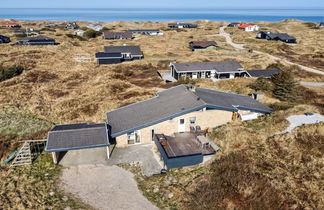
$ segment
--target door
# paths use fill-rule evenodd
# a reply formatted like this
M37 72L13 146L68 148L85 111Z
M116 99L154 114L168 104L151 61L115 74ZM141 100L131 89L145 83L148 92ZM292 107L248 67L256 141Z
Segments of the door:
M178 133L179 132L185 132L185 119L179 119Z

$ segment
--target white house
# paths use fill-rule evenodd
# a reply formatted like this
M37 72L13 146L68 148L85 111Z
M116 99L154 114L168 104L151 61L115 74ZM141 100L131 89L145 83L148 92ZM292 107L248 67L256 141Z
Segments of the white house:
M99 24L90 24L86 26L88 27L86 28L92 29L96 31L99 31L103 29L103 26Z
M259 26L258 25L248 24L243 24L245 25L241 25L240 24L239 29L243 30L247 32L257 31L259 30Z

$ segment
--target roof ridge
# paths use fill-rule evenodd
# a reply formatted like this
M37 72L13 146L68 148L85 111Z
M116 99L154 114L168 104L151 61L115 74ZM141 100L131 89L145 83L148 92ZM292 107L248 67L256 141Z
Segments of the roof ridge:
M217 92L229 94L241 96L248 97L250 96L248 96L236 93L223 91L219 90L210 89L206 88L202 88L198 87L201 89L204 89L205 90Z

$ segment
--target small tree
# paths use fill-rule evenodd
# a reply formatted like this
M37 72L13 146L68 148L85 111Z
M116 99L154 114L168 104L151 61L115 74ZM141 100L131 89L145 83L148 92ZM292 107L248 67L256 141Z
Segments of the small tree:
M271 80L273 83L274 84L273 95L277 98L283 101L288 101L292 102L296 101L299 97L298 91L299 89L296 81L295 81L293 76L291 72L289 71L284 71L280 73L274 75Z

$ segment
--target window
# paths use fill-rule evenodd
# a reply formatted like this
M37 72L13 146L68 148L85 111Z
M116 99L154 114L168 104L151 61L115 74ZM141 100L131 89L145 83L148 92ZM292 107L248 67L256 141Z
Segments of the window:
M181 125L184 124L184 119L180 119L180 123Z
M189 118L190 124L195 124L196 122L196 117L191 117Z
M133 131L135 132L131 132L127 134L127 138L128 144L137 144L141 143L140 135L139 131Z

